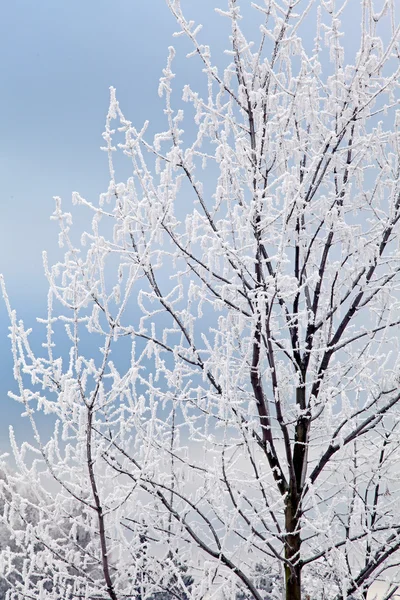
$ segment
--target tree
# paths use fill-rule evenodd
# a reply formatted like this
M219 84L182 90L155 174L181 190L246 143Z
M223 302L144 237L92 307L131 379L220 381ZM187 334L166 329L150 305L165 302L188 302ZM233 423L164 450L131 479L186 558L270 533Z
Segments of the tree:
M373 0L363 0L356 28L360 46L349 61L340 22L350 7L330 1L269 0L254 8L260 16L260 37L256 45L243 34L239 2L232 0L220 15L231 22L228 63L223 73L212 60L210 49L199 41L200 29L184 17L178 0L167 0L180 32L190 42L205 79L204 91L184 87L183 100L191 105L185 114L172 95L174 50L171 46L159 90L165 100L166 130L151 140L124 117L112 88L104 138L110 173L110 185L96 205L75 193L72 200L93 212L92 228L76 246L70 234L72 219L57 200L53 218L60 225L60 243L67 247L64 259L51 267L44 261L50 287L44 356L31 350L28 331L8 304L18 394L34 430L35 444L12 445L20 477L30 484L40 520L24 532L25 563L24 580L7 598L53 598L50 588L39 584L38 573L47 573L61 598L147 598L162 592L172 580L175 597L244 596L262 600L265 590L252 576L258 563L267 564L276 590L284 589L286 600L365 598L374 581L388 580L387 599L397 590L400 537L398 514L399 461L400 189L399 33L394 0L375 8ZM56 417L55 431L47 440L35 421L38 411ZM132 162L132 174L124 184L117 177L116 151ZM74 553L76 526L83 527L90 541ZM68 519L72 525L60 536L49 535L48 526ZM11 566L17 554L2 549L2 561Z
M252 578L252 582L263 599L264 600L274 600L282 597L281 581L279 575L272 569L270 564L264 565L256 562L254 569L254 573ZM245 588L239 590L236 595L236 600L247 600L252 597Z

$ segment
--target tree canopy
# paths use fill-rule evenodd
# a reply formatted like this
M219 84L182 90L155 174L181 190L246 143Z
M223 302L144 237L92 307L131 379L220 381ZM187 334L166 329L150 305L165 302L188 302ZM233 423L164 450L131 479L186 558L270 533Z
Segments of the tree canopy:
M252 8L259 16L259 28L247 39L239 1L229 0L216 18L228 19L231 28L225 69L213 58L198 25L186 18L178 0L167 0L179 31L192 45L193 68L198 68L198 90L186 84L181 100L173 84L175 49L171 46L158 90L165 103L166 130L148 139L145 125L131 123L124 115L112 88L103 141L109 167L109 187L95 203L74 192L73 203L93 213L92 226L76 243L70 215L57 197L54 215L65 257L54 265L43 259L49 284L48 317L39 320L46 331L42 353L32 350L29 330L17 318L3 289L11 320L11 337L17 391L11 395L24 405L36 442L18 445L10 434L17 470L2 482L5 507L2 519L14 534L15 544L0 551L3 575L10 583L6 599L83 598L121 600L125 598L227 598L340 600L366 597L375 581L387 582L386 599L397 592L400 533L398 514L400 407L400 237L399 27L393 1L363 0L352 43L358 43L352 62L347 57L342 27L351 3L331 0L268 0ZM37 424L38 412L57 420L53 433L46 436ZM28 505L37 517L16 533L14 519L24 519ZM20 481L29 486L29 503L17 492ZM125 161L130 164L130 177L120 177Z

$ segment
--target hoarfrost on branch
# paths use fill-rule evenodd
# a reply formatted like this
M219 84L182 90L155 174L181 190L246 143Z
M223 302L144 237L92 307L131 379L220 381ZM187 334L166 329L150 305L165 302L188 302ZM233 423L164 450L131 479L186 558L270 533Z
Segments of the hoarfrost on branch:
M167 0L179 31L192 44L191 61L199 70L199 89L185 86L181 103L174 87L175 49L171 47L158 91L165 101L166 130L149 140L146 130L125 119L113 88L103 137L111 179L107 190L96 204L75 193L72 200L93 213L92 227L77 246L70 235L72 218L57 198L53 219L58 222L65 258L53 266L44 259L50 289L42 355L31 350L28 331L12 310L3 286L10 317L17 401L22 402L33 427L34 443L20 446L10 436L17 469L5 471L2 481L2 519L13 540L0 553L8 600L56 598L181 598L326 599L365 598L374 581L387 581L386 599L396 594L400 546L399 503L400 368L399 345L400 258L399 243L400 197L399 25L395 18L395 1L363 0L354 30L359 46L351 60L341 25L352 2L269 0L257 6L260 29L254 41L245 38L239 2L231 0L218 17L232 26L224 71L201 40L207 35L184 16L178 0ZM54 433L46 438L35 421L39 411L57 418ZM117 178L121 159L131 162L132 174L126 182Z

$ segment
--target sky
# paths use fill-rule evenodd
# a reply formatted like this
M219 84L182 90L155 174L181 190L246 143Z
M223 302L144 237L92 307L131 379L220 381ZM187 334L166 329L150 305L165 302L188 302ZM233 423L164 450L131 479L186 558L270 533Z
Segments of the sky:
M139 128L147 118L151 121L150 131L164 129L163 104L157 93L159 78L166 63L169 45L174 44L184 48L183 56L191 48L185 42L172 37L176 24L164 0L141 1L135 0L41 0L37 4L27 0L11 0L3 3L0 27L0 77L3 84L0 99L0 203L1 209L0 232L0 271L4 276L11 303L25 323L35 327L35 316L44 316L46 309L47 286L42 267L42 251L47 250L51 259L60 256L57 243L57 225L49 219L54 207L53 196L60 196L68 208L73 190L95 202L98 195L108 187L107 155L100 151L109 98L109 87L114 86L123 111ZM7 391L14 388L8 329L8 319L4 304L0 299L0 451L7 446L9 424L15 426L18 438L25 435L25 425L19 418L22 408L7 397ZM204 0L200 3L184 0L181 6L188 8L192 17L207 23L205 33L213 42L214 47L222 51L224 40L221 34L221 19L210 19L216 5L212 0ZM193 69L189 61L181 60L178 80L190 80ZM74 219L79 221L82 213L78 213Z
M49 220L54 207L53 196L61 196L68 211L72 192L77 191L93 203L108 186L107 155L100 150L109 98L109 86L115 86L123 113L140 129L145 120L150 119L149 133L155 133L166 128L163 102L158 96L158 83L168 55L168 46L175 45L179 57L174 64L177 75L174 85L178 95L186 82L197 85L201 68L193 68L195 59L186 60L184 55L192 49L186 39L172 37L177 26L165 0L44 0L34 3L29 0L8 0L2 4L2 18L0 24L0 77L3 84L0 96L0 271L4 276L11 303L28 326L35 326L35 316L45 316L47 288L42 265L42 251L47 249L51 263L59 257L57 224ZM4 304L0 299L0 451L7 446L9 424L16 425L17 436L24 437L26 429L20 418L21 408L7 397L7 391L14 388L7 316ZM222 60L229 33L228 20L214 15L216 6L226 7L226 0L181 0L185 14L204 25L201 39L210 44L217 62ZM343 24L350 56L354 37L350 33L359 16L359 1L351 1ZM259 13L249 8L250 2L246 0L241 3L246 17L244 28L253 38L258 35ZM306 29L302 32L305 44L312 44L314 26L312 33ZM84 218L79 206L74 213L75 222Z
M186 39L172 37L177 25L164 0L41 0L35 3L30 0L9 0L2 3L2 16L0 24L0 77L3 84L0 96L0 272L4 275L11 304L29 326L35 326L35 316L45 316L47 288L42 265L42 251L47 249L51 262L59 257L57 224L49 220L54 207L53 196L61 196L68 211L73 190L95 203L108 184L107 155L100 150L109 98L109 86L115 86L122 111L140 129L145 120L150 119L150 133L165 129L164 105L157 92L159 78L166 63L168 47L173 44L177 50L175 90L179 93L185 83L197 84L201 68L193 68L195 59L186 60L184 55L192 49ZM15 425L23 437L25 429L19 418L21 408L7 398L7 392L14 387L8 330L8 319L4 304L0 299L0 450L7 445L9 424ZM216 7L226 8L227 0L181 0L185 14L204 25L201 39L210 44L217 62L223 60L223 51L228 41L228 20L213 14ZM352 55L352 29L359 18L360 1L351 0L343 22L347 47ZM246 17L244 30L257 38L260 15L244 0L241 7ZM302 30L304 43L311 45L315 30ZM84 216L78 206L74 219L79 221Z

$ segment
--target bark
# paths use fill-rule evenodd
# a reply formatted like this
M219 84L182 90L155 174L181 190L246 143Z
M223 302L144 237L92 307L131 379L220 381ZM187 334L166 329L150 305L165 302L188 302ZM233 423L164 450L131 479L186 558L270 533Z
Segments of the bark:
M301 600L301 564L300 560L301 542L299 515L299 503L297 493L294 489L288 493L285 511L285 525L286 531L285 554L286 563L285 564L285 580L286 600Z

